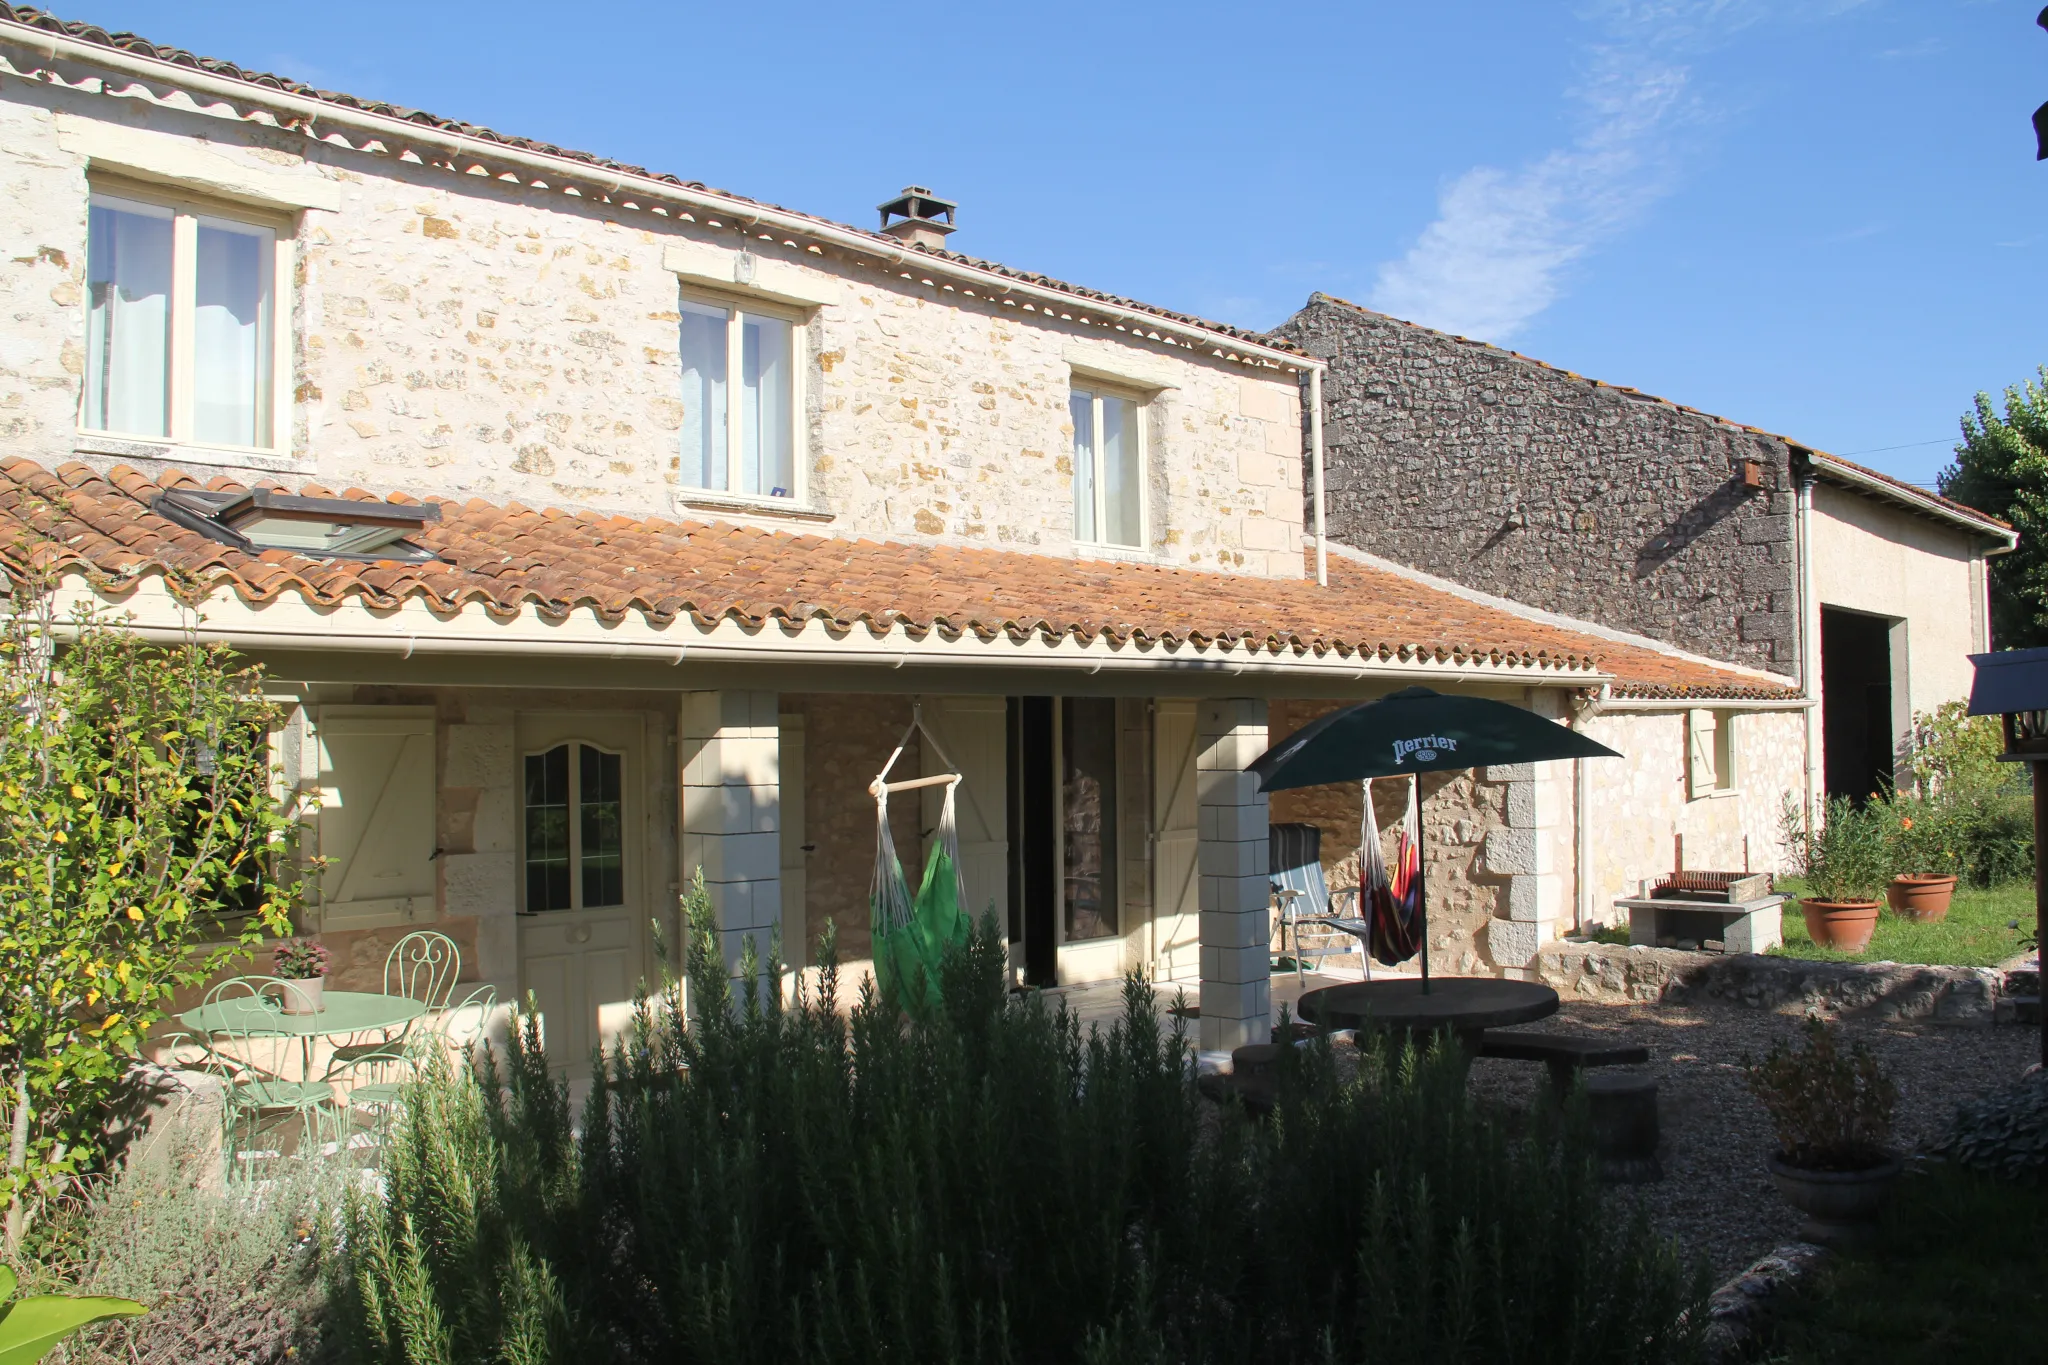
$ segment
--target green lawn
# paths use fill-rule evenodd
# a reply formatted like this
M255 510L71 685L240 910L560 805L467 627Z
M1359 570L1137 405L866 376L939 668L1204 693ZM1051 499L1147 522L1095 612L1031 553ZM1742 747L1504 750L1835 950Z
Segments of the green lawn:
M2031 931L2034 921L2034 897L2031 882L2014 882L1986 889L1959 886L1947 917L1939 923L1925 924L1900 920L1887 909L1882 910L1870 944L1864 954L1852 955L1815 945L1807 933L1802 914L1791 900L1786 901L1783 919L1784 945L1773 953L1808 959L1866 962L1885 960L1907 963L1982 966L1993 966L2018 954L2021 936ZM1790 878L1778 880L1778 890L1796 898L1801 883ZM2021 928L2010 927L2016 919Z
M1951 1364L1958 1361L1997 1363L2042 1360L2048 1296L2048 1191L2008 1184L1966 1171L1936 1169L1934 1173L1902 1180L1879 1234L1868 1247L1845 1254L1813 1289L1793 1301L1771 1361L1776 1365Z

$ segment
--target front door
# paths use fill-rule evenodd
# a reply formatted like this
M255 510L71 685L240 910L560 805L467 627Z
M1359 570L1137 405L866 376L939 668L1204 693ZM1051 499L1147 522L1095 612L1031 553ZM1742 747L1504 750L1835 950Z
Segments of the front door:
M632 1017L635 993L646 972L647 883L642 832L647 812L643 718L625 713L533 713L519 720L520 888L519 928L522 1005L529 993L539 1009L551 1065L582 1071L598 1046L609 1046Z

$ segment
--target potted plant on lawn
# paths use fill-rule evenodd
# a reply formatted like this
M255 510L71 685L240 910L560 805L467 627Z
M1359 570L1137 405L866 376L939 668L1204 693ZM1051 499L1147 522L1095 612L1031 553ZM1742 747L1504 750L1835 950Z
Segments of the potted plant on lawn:
M1827 804L1824 820L1817 830L1803 823L1795 830L1796 846L1806 885L1799 904L1809 934L1816 944L1856 955L1867 949L1891 875L1891 847L1878 802L1860 810L1842 797Z
M1912 869L1894 875L1885 894L1890 908L1899 918L1917 922L1938 922L1946 917L1957 882L1960 863L1945 821L1932 803L1922 800L1895 800L1890 808L1894 822L1890 832L1894 867Z
M324 1007L324 980L330 969L329 953L324 946L301 938L292 938L279 943L273 955L274 971L284 982L281 1005L282 1013L296 1015L318 1014Z
M1780 1039L1761 1062L1744 1057L1743 1066L1749 1087L1770 1114L1779 1149L1766 1160L1771 1179L1788 1201L1808 1217L1800 1236L1830 1246L1860 1236L1873 1223L1902 1167L1889 1145L1897 1088L1866 1044L1858 1042L1845 1052L1837 1027L1818 1017L1806 1021L1804 1047L1792 1047Z

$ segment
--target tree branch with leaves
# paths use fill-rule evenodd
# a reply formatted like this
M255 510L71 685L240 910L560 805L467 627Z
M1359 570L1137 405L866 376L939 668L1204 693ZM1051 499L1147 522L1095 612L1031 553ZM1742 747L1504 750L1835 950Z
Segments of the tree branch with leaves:
M252 949L267 934L288 933L300 877L291 843L298 815L275 773L267 739L283 716L263 690L260 672L220 645L147 643L104 613L85 609L62 619L48 585L18 585L0 630L0 1082L7 1159L0 1181L7 1250L15 1251L37 1204L97 1159L109 1102L178 988L198 985Z

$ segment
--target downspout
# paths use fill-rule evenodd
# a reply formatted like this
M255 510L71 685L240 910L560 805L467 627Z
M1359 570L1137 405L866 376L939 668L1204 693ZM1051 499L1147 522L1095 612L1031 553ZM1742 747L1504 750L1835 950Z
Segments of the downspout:
M1799 612L1797 640L1800 696L1809 703L1804 712L1804 740L1803 807L1808 829L1812 828L1818 806L1817 757L1821 743L1820 686L1818 659L1819 611L1813 561L1812 513L1812 490L1815 479L1811 465L1796 451L1788 467L1796 487L1795 550L1798 560Z
M1328 585L1322 387L1322 369L1318 366L1309 368L1309 428L1314 505L1314 526L1317 583L1322 586Z

